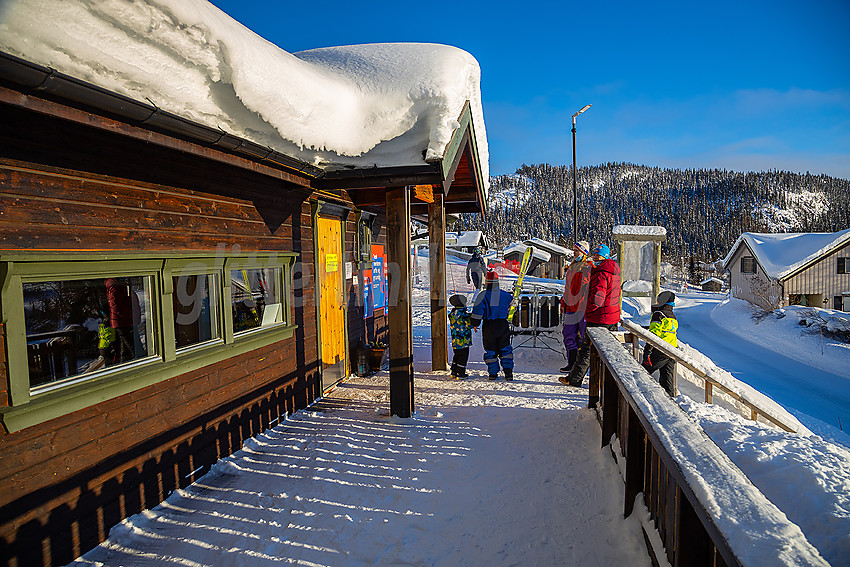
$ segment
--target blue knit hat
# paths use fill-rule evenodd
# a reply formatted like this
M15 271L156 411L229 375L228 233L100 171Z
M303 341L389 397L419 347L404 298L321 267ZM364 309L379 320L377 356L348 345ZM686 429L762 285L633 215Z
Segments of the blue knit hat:
M607 259L610 257L610 248L604 244L600 244L593 250L593 254L601 256Z

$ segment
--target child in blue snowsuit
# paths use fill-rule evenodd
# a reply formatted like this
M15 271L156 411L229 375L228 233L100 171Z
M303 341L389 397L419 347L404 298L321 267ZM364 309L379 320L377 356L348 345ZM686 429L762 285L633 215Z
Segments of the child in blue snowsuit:
M490 380L496 380L501 364L506 380L511 381L513 377L513 369L514 365L509 327L507 318L512 298L511 294L499 288L498 275L493 271L489 271L485 276L485 290L477 295L471 317L475 327L482 326L482 341L484 349L484 360L487 365Z
M448 316L450 324L453 352L453 357L451 369L451 376L455 379L467 378L466 367L469 355L469 350L472 344L472 333L473 325L471 317L466 308L466 296L456 294L450 297L449 302L453 307Z

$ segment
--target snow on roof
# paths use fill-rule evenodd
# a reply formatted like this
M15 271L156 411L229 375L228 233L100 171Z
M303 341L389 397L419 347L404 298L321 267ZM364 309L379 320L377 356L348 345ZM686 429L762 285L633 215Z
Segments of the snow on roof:
M656 236L661 237L666 236L667 232L665 227L659 226L621 225L615 225L612 231L613 236Z
M535 248L543 248L554 253L562 255L568 255L572 253L572 251L558 245L554 243L543 240L535 237L535 238L526 239L524 242L527 244L535 246Z
M468 247L473 247L479 245L483 236L483 231L463 231L461 232L446 232L446 241L448 245L451 240L451 246Z
M434 44L396 43L323 48L291 54L252 32L206 0L147 0L143 2L86 2L82 0L12 0L3 2L0 36L0 50L141 101L147 100L165 110L271 148L317 166L327 168L419 165L442 158L466 101L470 102L484 185L489 185L489 158L480 93L480 68L474 57L459 48Z
M506 255L513 253L517 253L521 255L525 253L525 251L529 246L520 242L516 242L504 249L503 254ZM532 253L532 257L540 260L547 263L551 258L551 254L544 250L534 247Z
M743 233L736 241L723 261L725 269L737 248L744 242L749 246L761 266L771 278L782 279L790 275L811 262L850 242L850 228L839 232L831 233L789 233L777 234L755 233Z
M725 283L723 281L717 278L713 277L708 277L710 278L707 278L701 282L700 281L700 285L703 285L711 281L721 284Z

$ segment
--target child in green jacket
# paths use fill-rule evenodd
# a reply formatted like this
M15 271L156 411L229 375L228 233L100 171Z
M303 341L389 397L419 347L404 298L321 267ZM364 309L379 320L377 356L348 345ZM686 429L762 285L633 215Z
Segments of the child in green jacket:
M467 378L466 367L469 355L469 350L472 344L472 332L473 326L471 317L466 308L466 296L455 294L450 297L449 302L453 307L448 316L450 324L453 352L453 357L451 369L451 376L455 379Z

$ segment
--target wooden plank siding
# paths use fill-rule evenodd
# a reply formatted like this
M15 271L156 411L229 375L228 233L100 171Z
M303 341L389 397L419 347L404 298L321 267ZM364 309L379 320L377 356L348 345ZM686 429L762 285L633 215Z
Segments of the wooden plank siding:
M223 246L228 251L297 253L290 298L295 332L289 338L12 433L0 430L0 565L64 565L105 539L111 526L131 515L156 505L176 489L185 487L208 471L213 462L240 449L245 440L320 397L311 200L341 197L340 205L353 207L346 194L317 193L310 188L310 180L293 174L275 175L213 159L209 150L178 139L181 152L145 139L0 104L0 252L52 253L58 250L71 253L112 252L214 253ZM383 316L364 322L351 281L347 279L351 332L386 336L386 323ZM10 405L5 327L0 327L0 408ZM351 262L356 228L351 219L345 225L345 259Z
M839 274L837 268L838 258L850 258L850 244L849 244L834 251L800 273L788 278L784 283L784 298L787 302L790 295L823 295L822 299L827 301L819 305L809 305L815 307L834 308L834 298L839 297L844 293L850 293L850 273Z
M743 274L741 271L741 258L745 256L755 256L746 245L742 243L734 253L729 264L730 278L730 288L732 296L753 303L757 301L755 294L752 287L752 280L754 277L765 282L769 281L769 277L758 262L755 262L756 274ZM774 284L775 291L781 298L782 292L778 284Z
M775 282L774 287L781 298L781 306L791 305L791 295L807 295L811 300L813 296L821 296L818 305L810 305L814 307L834 308L834 298L841 296L845 292L850 292L850 274L838 274L837 261L839 257L850 257L850 244L830 253L798 273L784 280ZM729 261L730 285L732 296L752 302L755 300L749 279L753 274L741 274L741 258L745 256L754 256L747 246L741 242ZM757 278L763 281L768 281L769 277L759 263L756 262Z

